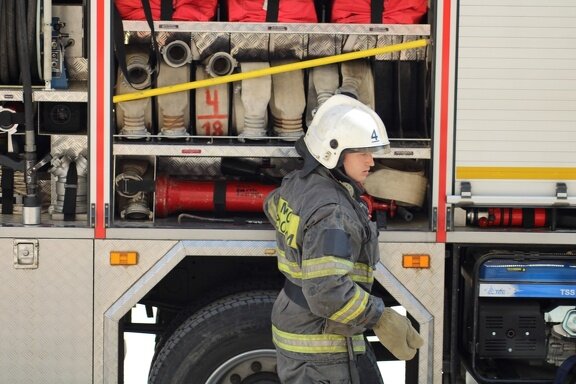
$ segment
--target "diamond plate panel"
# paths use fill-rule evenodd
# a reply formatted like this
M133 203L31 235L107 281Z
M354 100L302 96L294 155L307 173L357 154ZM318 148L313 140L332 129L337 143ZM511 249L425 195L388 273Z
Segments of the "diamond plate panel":
M428 342L433 339L433 349L429 350L425 345L419 352L419 383L440 383L442 378L443 325L444 291L444 270L445 250L443 244L394 243L380 243L380 252L381 262L402 286L398 286L389 281L382 281L382 274L375 273L376 279L410 312L412 308L423 307L432 315L432 319L421 331L424 338L428 337ZM429 254L431 258L430 269L402 268L402 254ZM424 320L417 318L415 313L411 313L419 320Z
M175 143L170 145L156 144L128 143L118 143L114 144L114 155L139 155L143 153L158 156L175 156L198 157L212 156L213 157L266 157L277 158L290 157L294 158L299 156L293 146L278 146L271 144L267 146L263 145L253 145L242 143L238 143L234 145L221 145L215 144L199 145ZM393 143L392 151L379 157L384 158L421 159L429 159L431 155L431 151L429 147L423 147L397 146Z
M88 61L86 58L78 57L66 57L67 69L68 69L69 79L73 81L87 81L89 76L89 72Z
M179 157L172 158L161 157L158 161L158 173L164 173L177 176L189 176L190 178L197 177L205 179L209 178L223 176L220 169L221 165L221 158L215 157L198 158L193 160Z
M94 257L94 383L109 383L116 382L117 374L117 345L118 339L117 328L108 329L109 333L108 342L104 342L104 332L105 314L113 304L125 295L132 285L136 285L142 289L137 296L124 297L123 301L131 300L135 303L149 290L153 287L154 281L149 286L139 279L151 269L177 242L170 241L135 240L105 240L96 242ZM137 265L128 267L114 266L109 265L109 253L113 250L119 251L134 250L139 253ZM128 311L133 304L128 303L124 313ZM117 325L117 319L113 322Z
M82 135L52 135L51 138L51 155L62 155L67 154L76 157L80 153L87 151L87 137Z
M192 36L193 52L193 56L197 52L194 59L199 60L203 60L218 52L230 52L231 43L230 40L230 35L226 33L194 33Z
M363 50L371 49L376 47L377 40L377 36L365 35L348 35L344 38L343 43L342 52L346 53L349 52L353 52Z
M426 46L421 48L411 49L398 52L394 52L375 56L375 60L425 60L428 52ZM428 36L413 36L391 35L384 35L382 36L378 36L377 47L381 47L413 41L425 38Z
M304 34L292 34L288 35L282 34L272 34L270 37L270 43L269 50L271 59L304 59L305 57L308 39L308 35Z
M170 175L181 176L198 177L204 179L225 176L233 177L238 175L230 174L224 176L221 169L222 157L189 158L179 157L162 157L158 159L158 173L165 173ZM259 158L242 158L242 161L250 164L259 169L263 173L275 177L282 177L292 170L301 165L299 159L289 158L276 158L271 160ZM255 174L253 175L246 175L246 177L253 176L259 176Z
M412 25L400 24L387 25L375 24L350 24L316 23L305 24L299 23L249 23L227 22L183 22L179 21L171 22L163 22L155 22L155 28L157 32L165 31L223 33L279 33L288 34L295 33L318 34L340 34L401 35L430 35L430 25L426 24L416 24ZM150 31L146 21L133 21L123 20L124 31Z
M0 239L0 246L0 336L0 383L92 383L92 351L93 257L92 240L66 239L44 239L39 241L39 263L37 269L15 269L13 263L13 239Z
M269 52L270 36L266 34L248 33L241 34L232 34L231 39L231 55L240 61L269 61Z
M192 42L194 60L202 60L217 52L228 52L241 61L267 61L271 59L306 59L383 46L430 36L430 26L425 24L419 25L366 25L321 23L313 24L281 23L228 23L224 22L210 23L163 22L156 24L157 40L160 48L176 38L186 40L186 33L192 34L188 37ZM124 21L127 43L150 44L150 31L145 21ZM426 54L425 47L404 53L395 53L377 56L378 60L395 60L399 58L403 60L424 59Z
M321 34L317 35L309 35L308 42L308 51L307 53L309 58L316 58L321 57L330 56L342 53L341 48L343 44L344 35L332 35Z
M70 81L68 89L64 90L45 89L39 87L35 87L33 93L33 101L74 102L88 102L88 87L87 82L81 81ZM2 87L0 90L0 100L15 101L23 101L23 92L21 88L12 87Z

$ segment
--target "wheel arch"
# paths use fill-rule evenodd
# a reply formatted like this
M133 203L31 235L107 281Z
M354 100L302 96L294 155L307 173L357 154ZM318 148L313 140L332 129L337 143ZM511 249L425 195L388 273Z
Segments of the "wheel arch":
M276 268L276 260L274 254L275 242L266 240L247 241L197 240L186 240L177 242L162 256L103 313L103 372L105 377L118 377L122 359L119 357L122 351L119 341L122 320L137 303L152 304L152 299L157 300L155 304L182 310L190 310L194 303L176 303L167 299L174 296L175 290L183 285L178 280L182 273L195 267L195 274L202 277L196 280L203 283L188 284L186 296L189 300L201 296L200 286L204 287L202 292L209 293L210 301L218 295L252 288L272 289L281 287L282 279ZM227 281L221 277L234 275L240 278ZM214 271L217 265L222 268L214 274L206 274L208 270ZM205 284L209 278L213 278L211 284Z

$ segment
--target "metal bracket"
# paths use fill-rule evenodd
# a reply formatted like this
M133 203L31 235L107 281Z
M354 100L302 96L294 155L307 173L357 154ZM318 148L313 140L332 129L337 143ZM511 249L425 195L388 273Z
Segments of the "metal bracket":
M90 206L90 214L89 219L90 227L93 228L95 227L95 222L96 210L95 205L93 202Z
M556 183L556 198L559 199L565 200L568 198L567 185L564 183Z
M105 227L108 228L110 227L111 216L110 211L110 205L107 203L106 202L104 209L104 217Z
M460 196L463 198L471 198L472 196L471 187L471 183L467 181L464 181L460 183Z

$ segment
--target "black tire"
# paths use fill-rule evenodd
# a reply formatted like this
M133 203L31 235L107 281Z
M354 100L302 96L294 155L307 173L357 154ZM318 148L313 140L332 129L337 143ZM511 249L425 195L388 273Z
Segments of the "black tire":
M231 282L219 287L215 287L203 292L199 297L195 297L190 305L176 314L170 310L165 313L159 309L157 317L158 325L166 327L162 334L156 339L155 352L152 361L156 359L158 354L163 347L165 343L180 325L200 309L222 298L243 292L254 291L275 291L279 292L281 289L281 285L278 281L269 279L252 279L245 281Z
M276 353L272 342L270 317L272 306L278 293L274 291L251 291L228 296L205 307L192 315L174 332L161 349L152 365L149 376L149 384L202 383L209 384L238 383L264 384L280 383L276 373Z

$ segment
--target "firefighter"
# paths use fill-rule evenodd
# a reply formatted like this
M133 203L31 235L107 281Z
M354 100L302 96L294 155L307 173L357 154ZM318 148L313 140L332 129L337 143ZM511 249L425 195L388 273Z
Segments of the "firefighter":
M382 381L373 353L363 337L364 330L373 329L381 342L399 359L411 359L422 344L422 340L407 318L384 306L382 299L370 294L373 278L373 268L379 260L378 235L375 223L369 220L367 209L360 198L363 191L362 184L374 163L373 152L387 150L389 143L383 122L375 112L356 99L338 93L328 99L317 111L305 135L296 142L296 149L304 161L302 168L286 175L280 187L272 192L263 204L266 215L276 230L278 268L286 277L285 284L274 305L272 313L273 340L277 350L277 370L282 383L377 383Z

